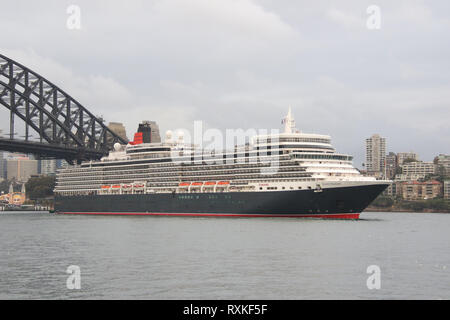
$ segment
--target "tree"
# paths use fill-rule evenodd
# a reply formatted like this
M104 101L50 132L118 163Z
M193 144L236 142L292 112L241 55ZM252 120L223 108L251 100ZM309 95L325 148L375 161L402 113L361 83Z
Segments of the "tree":
M21 186L22 184L16 182L16 181L14 178L10 180L4 180L0 182L0 192L9 193L11 183L13 186L14 191L20 191Z
M390 207L394 204L394 200L390 197L388 197L380 195L370 204L376 207L384 207L382 208Z
M0 182L0 194L1 192L8 193L9 189L10 181L6 180L4 180Z
M41 177L34 177L30 178L26 184L26 189L27 195L29 199L37 199L49 197L53 196L53 190L55 186L55 182L56 180L54 176L43 176Z
M443 181L446 176L446 170L444 166L442 165L437 165L436 173L438 176L438 180L442 182L443 182Z
M405 160L404 158L403 164L414 162L419 162L415 159L411 158L406 158Z

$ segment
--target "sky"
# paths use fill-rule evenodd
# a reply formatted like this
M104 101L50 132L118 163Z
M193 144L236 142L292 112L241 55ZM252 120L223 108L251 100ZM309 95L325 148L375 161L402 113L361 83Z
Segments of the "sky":
M192 129L194 121L202 119L205 128L232 129L281 129L281 121L290 105L300 131L331 135L333 144L338 152L355 155L354 165L358 167L365 161L365 139L376 133L386 138L387 152L417 152L421 160L431 161L439 153L450 153L450 2L445 0L371 1L357 0L339 1L234 0L72 1L1 1L0 27L3 31L0 52L40 74L67 92L95 115L103 116L106 122L122 122L126 126L128 137L132 136L141 120L157 120L163 137L165 131L180 128ZM371 4L379 9L379 28L370 28L367 21L374 18ZM4 109L0 113L0 128L8 131L8 116ZM80 15L74 15L71 5L77 6ZM78 17L79 28L74 28L74 18Z

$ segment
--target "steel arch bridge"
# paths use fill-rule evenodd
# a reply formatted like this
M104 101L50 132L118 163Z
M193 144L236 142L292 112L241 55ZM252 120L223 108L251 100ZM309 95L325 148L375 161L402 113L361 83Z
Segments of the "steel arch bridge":
M0 150L35 154L44 157L65 159L70 163L93 159L98 159L107 154L116 142L124 144L128 142L116 134L103 124L103 119L96 117L78 102L68 94L46 79L35 72L7 57L0 53L0 103L9 110L10 133L6 138L0 136ZM16 117L23 122L25 132L24 139L15 139L15 123ZM30 141L30 129L37 133L39 141Z

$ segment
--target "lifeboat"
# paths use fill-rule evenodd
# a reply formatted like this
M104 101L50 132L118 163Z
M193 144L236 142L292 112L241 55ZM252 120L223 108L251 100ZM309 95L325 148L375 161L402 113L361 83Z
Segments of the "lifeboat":
M188 186L191 184L188 182L182 182L178 184L180 185L178 186L183 187Z
M206 184L204 185L214 185L217 183L214 181L209 181L204 183Z
M101 189L110 189L111 186L109 185L103 185L102 184Z
M112 188L115 189L119 189L122 187L119 185L113 185Z
M132 188L132 185L125 184L121 187L124 189L128 189L127 190Z
M219 180L218 185L228 185L231 183L228 181L220 181Z
M143 189L144 188L144 184L138 183L139 184L134 184L134 188L137 189Z
M194 182L193 181L192 186L199 186L203 185L203 182Z

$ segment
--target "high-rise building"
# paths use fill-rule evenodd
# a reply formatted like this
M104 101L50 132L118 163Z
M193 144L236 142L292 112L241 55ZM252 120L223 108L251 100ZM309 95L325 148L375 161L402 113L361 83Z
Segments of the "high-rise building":
M450 155L440 154L440 155L436 157L436 161L437 169L436 167L437 174L442 174L445 176L450 177Z
M404 162L402 166L402 173L395 176L395 180L400 181L412 181L421 180L427 178L427 176L431 176L436 174L437 170L437 165L433 163L435 162L414 161L409 162Z
M378 134L373 134L370 138L366 139L366 169L368 174L380 177L385 175L384 174L386 155L386 143L385 138L380 137Z
M436 169L436 165L432 162L418 161L412 161L414 162L404 163L402 166L402 174L407 175L420 175L424 177L427 175L431 175L435 174Z
M385 160L386 166L386 178L391 179L393 179L396 173L397 165L397 156L395 153L391 152L388 152L390 153L386 155L386 162Z
M138 132L142 132L143 139L143 143L157 143L161 142L161 139L158 124L154 121L143 121L140 125L139 123Z
M57 160L55 159L47 159L43 160L39 160L38 171L39 174L46 175L53 175L56 173L57 165Z
M7 173L7 179L9 180L14 179L20 182L27 182L30 177L38 173L38 160L31 160L26 157L18 157L13 159L6 159Z
M397 153L397 162L398 166L402 166L404 161L407 159L409 159L417 161L419 160L418 154L413 152L399 152L401 153Z
M66 160L61 159L57 159L56 162L56 169L66 168L70 165L69 164Z
M5 179L6 177L6 170L5 166L6 160L4 158L4 153L0 151L0 180Z
M126 134L126 130L123 124L118 122L111 122L108 124L108 128L119 136L127 141L129 141Z
M4 153L1 150L0 153L0 181L6 178L6 174L5 159ZM2 135L2 131L0 128L0 136Z

